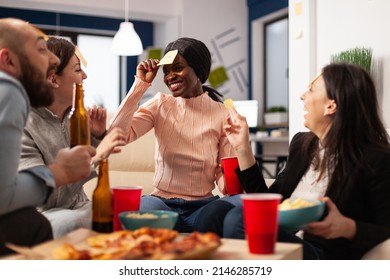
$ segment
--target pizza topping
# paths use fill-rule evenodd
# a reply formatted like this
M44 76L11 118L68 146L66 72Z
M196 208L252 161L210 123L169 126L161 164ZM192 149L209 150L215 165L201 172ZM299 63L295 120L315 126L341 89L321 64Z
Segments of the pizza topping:
M220 237L213 233L204 233L194 232L180 237L177 231L168 229L154 229L145 227L132 231L123 230L107 234L98 234L87 239L86 244L87 248L76 249L76 246L65 243L53 251L53 259L67 260L98 259L102 260L107 259L171 259L190 258L203 252L209 252L213 251L221 245Z

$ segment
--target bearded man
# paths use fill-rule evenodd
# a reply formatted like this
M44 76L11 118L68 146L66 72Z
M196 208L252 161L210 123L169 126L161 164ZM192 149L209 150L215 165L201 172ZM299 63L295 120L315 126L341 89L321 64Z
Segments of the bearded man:
M39 166L18 172L18 167L21 149L21 140L25 123L31 106L36 107L50 105L54 99L52 88L48 83L47 77L55 71L59 59L51 52L47 48L44 34L35 27L24 21L12 18L0 19L0 256L14 252L6 247L6 242L24 246L32 246L48 240L52 239L52 230L50 224L42 214L38 213L35 207L44 203L54 188L83 179L90 175L90 165L91 157L95 155L95 149L90 146L77 146L71 149L64 149L59 152L54 163L47 166Z

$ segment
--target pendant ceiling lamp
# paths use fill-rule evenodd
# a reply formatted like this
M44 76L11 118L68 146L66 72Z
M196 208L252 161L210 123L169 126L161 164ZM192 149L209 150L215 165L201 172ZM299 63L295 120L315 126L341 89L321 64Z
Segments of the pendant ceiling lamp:
M143 47L140 38L134 29L133 23L128 21L128 7L129 5L128 0L124 0L125 2L125 22L120 23L119 29L115 35L113 39L112 48L112 53L123 56L133 56L140 55L143 51Z

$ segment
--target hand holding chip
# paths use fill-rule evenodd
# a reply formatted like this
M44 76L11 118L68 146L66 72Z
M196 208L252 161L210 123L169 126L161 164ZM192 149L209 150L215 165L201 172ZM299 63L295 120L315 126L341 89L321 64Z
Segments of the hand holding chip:
M228 139L230 143L236 151L241 148L247 145L250 147L248 143L249 143L249 128L245 117L241 116L236 110L231 99L229 99L224 101L225 107L229 109L229 114L227 118L226 124L224 126L225 131Z
M225 109L226 107L230 112L230 110L235 108L234 103L232 99L227 99L224 102ZM233 114L231 113L229 113L228 124L229 122L229 121L233 124L235 124L235 119Z
M224 103L225 107L229 110L229 115L228 115L226 124L224 125L224 129L227 136L228 140L235 151L238 158L240 169L243 170L248 168L254 165L256 161L253 155L249 140L249 129L248 124L245 117L241 116L236 110L232 99L227 99Z

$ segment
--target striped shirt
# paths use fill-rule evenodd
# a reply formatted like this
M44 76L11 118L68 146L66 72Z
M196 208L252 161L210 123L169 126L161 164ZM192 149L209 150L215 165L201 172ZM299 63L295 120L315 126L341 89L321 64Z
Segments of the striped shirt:
M134 83L127 96L121 104L116 114L112 119L110 129L117 126L123 128L127 133L127 142L132 142L154 128L156 139L156 146L155 163L156 169L153 181L154 190L151 194L166 198L180 198L190 200L203 199L211 196L216 183L223 194L224 192L224 181L220 165L222 157L232 156L233 150L226 136L223 128L228 112L222 103L213 101L206 93L196 97L190 98L175 97L159 92L151 99L138 108L138 104L143 95L150 85L136 78Z

